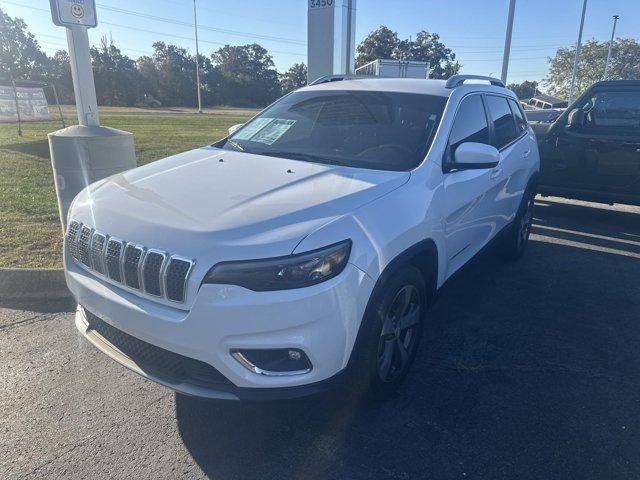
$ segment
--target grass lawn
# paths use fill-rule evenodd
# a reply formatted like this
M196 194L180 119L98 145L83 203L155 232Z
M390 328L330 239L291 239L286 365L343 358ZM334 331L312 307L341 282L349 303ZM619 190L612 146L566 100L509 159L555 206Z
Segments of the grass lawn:
M46 122L23 123L23 137L18 137L16 124L0 124L0 267L56 268L61 266L62 233L60 225L48 148L47 134L62 127L58 119ZM133 133L138 164L142 165L176 153L210 143L225 136L229 126L243 122L257 112L253 110L226 108L207 109L201 116L191 110L180 108L150 109L105 107L101 109L101 124ZM76 122L74 107L63 107L63 114L68 125ZM57 115L57 109L51 108L52 114Z

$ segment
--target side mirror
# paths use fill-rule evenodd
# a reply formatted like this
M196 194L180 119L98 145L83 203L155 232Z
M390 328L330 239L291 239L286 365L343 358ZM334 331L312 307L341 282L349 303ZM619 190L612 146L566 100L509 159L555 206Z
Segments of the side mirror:
M582 127L584 124L584 112L581 108L577 108L569 111L567 126L573 128L578 127Z
M499 152L495 147L486 144L471 142L467 142L458 146L455 151L453 168L462 170L467 169L483 169L492 168L498 165L500 158Z
M242 124L236 124L228 128L228 135L231 136L245 124L240 123Z

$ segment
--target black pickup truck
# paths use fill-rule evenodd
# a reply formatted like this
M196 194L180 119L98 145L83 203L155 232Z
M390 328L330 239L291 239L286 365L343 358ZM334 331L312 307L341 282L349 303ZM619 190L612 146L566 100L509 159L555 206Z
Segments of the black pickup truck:
M539 192L544 195L552 195L604 203L622 203L640 205L640 81L625 81L600 81L593 85L551 124L532 124L538 138L541 161L541 171L539 181Z

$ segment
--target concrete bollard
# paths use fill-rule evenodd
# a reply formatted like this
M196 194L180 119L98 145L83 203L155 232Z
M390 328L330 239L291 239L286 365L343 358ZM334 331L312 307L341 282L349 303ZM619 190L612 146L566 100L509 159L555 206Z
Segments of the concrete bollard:
M136 163L133 134L108 127L75 125L48 134L48 138L61 222L64 230L66 229L67 214L70 204L78 193L90 184L104 178L136 167Z

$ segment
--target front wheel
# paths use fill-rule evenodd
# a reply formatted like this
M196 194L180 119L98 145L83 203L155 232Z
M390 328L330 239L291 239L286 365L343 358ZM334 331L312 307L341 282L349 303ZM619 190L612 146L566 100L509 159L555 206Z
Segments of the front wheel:
M358 354L359 360L359 367L356 371L360 381L364 383L365 388L377 397L385 398L396 391L406 376L413 362L419 345L426 308L426 285L422 274L416 267L406 266L396 271L388 281L381 287L381 291L372 301L369 318L365 318L365 339Z
M531 232L533 221L533 214L535 193L532 189L528 189L523 196L521 203L513 223L509 228L506 234L503 245L503 256L508 260L517 260L523 256Z

